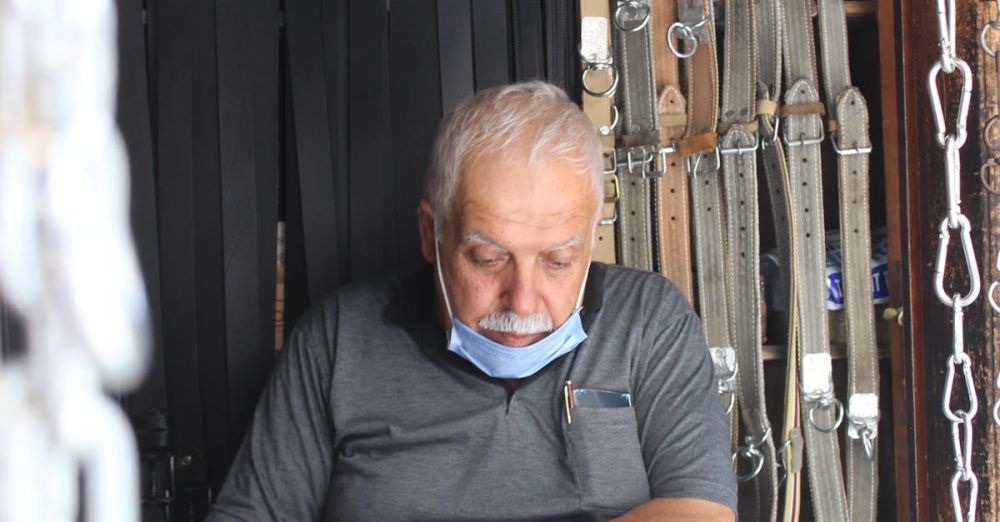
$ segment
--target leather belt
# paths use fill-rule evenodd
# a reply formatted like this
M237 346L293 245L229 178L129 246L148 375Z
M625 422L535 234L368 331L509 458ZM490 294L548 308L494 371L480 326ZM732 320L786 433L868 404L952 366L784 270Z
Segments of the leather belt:
M728 249L726 258L728 311L740 372L737 389L745 443L736 450L732 459L739 462L741 456L748 466L746 473L740 472L739 509L740 518L746 520L773 520L776 516L777 481L774 464L774 448L765 406L762 352L762 328L758 317L761 298L759 254L756 159L756 151L759 146L755 113L757 44L754 7L751 0L731 0L726 4L723 71L720 150L724 179L725 226Z
M721 161L715 133L718 103L718 75L715 46L714 19L711 2L696 0L678 0L678 22L670 26L667 36L667 42L675 56L684 59L686 76L687 124L684 137L678 145L678 153L686 161L690 176L694 226L695 258L697 270L699 313L713 360L718 389L729 417L734 447L737 437L737 425L735 421L735 385L738 370L735 351L731 344L726 299L724 265L721 261L725 258L722 227L721 179L718 173Z
M801 404L805 428L806 449L813 504L817 520L847 520L848 514L836 431L843 414L843 407L834 395L826 305L825 262L825 238L820 157L820 145L824 138L814 56L812 26L809 11L810 0L789 0L785 5L785 72L791 83L785 97L784 135L789 169L793 227L795 238L793 242L794 273L800 332Z
M669 50L665 36L676 20L675 0L654 0L652 16L654 71L657 93L657 109L660 127L659 171L664 175L654 181L658 266L660 272L674 283L693 304L693 287L691 267L690 220L689 191L686 164L679 155L677 143L683 138L687 123L686 102L679 87L679 69L677 57Z
M580 48L582 67L581 83L583 88L582 101L583 109L597 130L605 158L605 194L601 220L596 231L593 253L594 260L611 264L616 262L615 248L616 240L615 226L618 191L614 143L617 120L617 111L612 102L619 80L619 75L613 60L611 48L610 9L607 0L580 0L581 43Z
M868 170L871 145L868 134L868 113L865 100L858 89L851 85L848 63L846 26L842 0L818 0L822 66L827 105L832 108L834 119L830 120L831 144L837 156L842 250L843 285L847 330L848 372L848 435L846 439L847 489L851 520L856 522L873 521L876 517L877 456L876 440L880 415L878 391L878 362L875 342L871 276L871 250Z
M644 270L653 270L653 238L651 209L652 191L651 176L656 176L656 160L659 149L659 130L652 66L652 55L649 23L652 10L647 0L618 0L611 19L615 29L615 54L621 66L620 93L621 133L616 151L616 159L620 188L618 207L618 247L619 261L623 265Z

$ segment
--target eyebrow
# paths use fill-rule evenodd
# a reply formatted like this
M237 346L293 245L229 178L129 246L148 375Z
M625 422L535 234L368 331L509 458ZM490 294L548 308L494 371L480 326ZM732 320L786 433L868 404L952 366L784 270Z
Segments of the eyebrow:
M508 249L493 240L475 232L472 232L465 235L463 242L466 243L478 243L490 245L503 250L507 251ZM549 248L548 248L543 251L548 252L560 250L575 246L583 242L579 235L574 235L568 240Z

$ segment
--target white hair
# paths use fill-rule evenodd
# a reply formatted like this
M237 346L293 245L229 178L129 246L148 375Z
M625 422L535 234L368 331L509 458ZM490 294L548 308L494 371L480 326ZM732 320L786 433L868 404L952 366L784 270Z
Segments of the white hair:
M426 196L433 208L436 229L451 212L454 194L462 167L487 154L507 159L519 157L527 145L529 172L539 172L535 168L540 162L557 160L579 166L582 174L589 175L597 202L595 210L595 223L604 199L602 148L593 125L584 113L559 87L540 81L531 81L486 89L459 104L442 122L431 154L426 191Z

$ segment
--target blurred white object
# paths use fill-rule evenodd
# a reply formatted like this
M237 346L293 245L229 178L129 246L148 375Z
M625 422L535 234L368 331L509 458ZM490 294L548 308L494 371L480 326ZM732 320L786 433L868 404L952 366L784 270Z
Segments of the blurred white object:
M144 375L148 357L148 319L144 291L129 227L127 162L115 121L116 63L116 18L112 0L0 0L0 295L25 321L27 351L17 361L0 361L0 522L77 521L82 500L85 521L134 522L139 520L138 460L132 431L125 416L103 390L123 391L135 387ZM78 498L78 478L82 471L85 499Z

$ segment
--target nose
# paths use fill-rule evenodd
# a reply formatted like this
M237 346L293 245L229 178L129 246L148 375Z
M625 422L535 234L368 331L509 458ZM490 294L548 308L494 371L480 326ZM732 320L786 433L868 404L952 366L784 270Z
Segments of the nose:
M534 270L530 267L525 267L522 265L515 265L513 269L513 273L508 281L506 290L504 294L504 303L507 308L521 315L526 315L534 313L538 310L538 296L536 284L534 280Z

